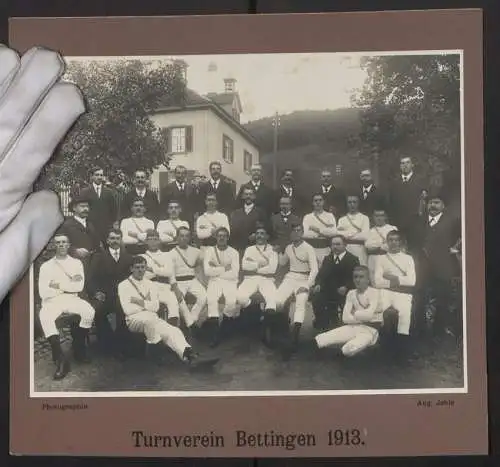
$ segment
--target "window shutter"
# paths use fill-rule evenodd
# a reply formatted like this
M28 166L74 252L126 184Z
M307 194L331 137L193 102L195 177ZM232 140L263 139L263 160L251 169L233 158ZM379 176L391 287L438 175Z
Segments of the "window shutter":
M166 129L167 141L167 152L170 153L172 152L172 140L171 129L169 128Z
M187 126L186 129L186 139L185 144L186 152L192 152L193 150L193 126Z

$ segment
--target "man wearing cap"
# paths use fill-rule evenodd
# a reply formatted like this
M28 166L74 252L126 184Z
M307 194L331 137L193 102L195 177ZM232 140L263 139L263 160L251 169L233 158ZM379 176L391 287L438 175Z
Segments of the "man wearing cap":
M255 164L250 168L251 180L241 186L236 199L236 208L241 208L244 204L244 197L243 195L246 188L251 188L255 193L255 205L263 210L268 217L272 215L276 211L277 207L276 205L277 195L273 189L265 185L262 179L262 166L259 164Z

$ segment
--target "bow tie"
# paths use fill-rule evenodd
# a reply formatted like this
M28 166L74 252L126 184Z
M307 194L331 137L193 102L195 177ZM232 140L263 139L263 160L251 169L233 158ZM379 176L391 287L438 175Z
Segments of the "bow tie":
M405 183L409 181L409 176L403 176L403 182Z

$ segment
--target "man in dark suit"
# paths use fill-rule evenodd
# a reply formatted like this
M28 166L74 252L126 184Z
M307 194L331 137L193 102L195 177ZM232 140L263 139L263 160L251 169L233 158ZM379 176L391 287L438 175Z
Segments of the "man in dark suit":
M460 220L446 212L442 194L437 193L429 195L428 206L428 215L421 219L418 231L421 244L420 255L420 266L421 284L426 297L435 299L436 309L434 324L434 331L437 336L450 331L452 327L461 325L456 319L454 323L450 314L451 287L453 277L459 275L460 271L457 255L459 247L461 232ZM420 308L417 318L417 330L422 331L424 315Z
M81 191L81 196L90 200L90 209L88 217L89 221L95 228L98 231L101 241L106 242L107 233L118 219L118 208L116 196L112 190L104 186L103 182L104 178L104 170L99 167L95 167L90 170L90 185Z
M186 167L180 165L175 168L175 180L167 185L161 192L161 218L166 218L168 207L170 201L176 201L180 204L181 210L180 219L187 221L191 225L193 225L194 217L196 210L196 194L191 184L187 183L187 171Z
M396 226L403 235L406 241L408 252L415 252L418 244L418 238L416 235L416 226L418 225L425 195L427 188L423 179L414 173L414 165L411 158L407 156L400 157L400 174L389 186L387 203L390 223Z
M325 201L324 209L334 214L334 215L337 220L347 212L346 201L346 195L342 189L333 185L332 178L332 173L330 169L326 169L321 172L321 184L320 189L316 192L323 194Z
M359 211L372 219L374 210L378 208L383 209L383 197L380 192L380 189L375 185L372 177L372 173L370 169L365 169L360 172L361 185L359 189Z
M82 195L73 197L69 204L69 209L73 212L73 216L66 218L61 228L62 232L67 235L71 246L69 252L70 255L82 261L85 267L87 266L91 256L101 248L101 241L100 236L94 225L89 220L90 204L90 200Z
M252 188L248 187L244 189L242 194L244 203L243 207L232 212L230 216L230 245L238 251L241 256L247 247L255 243L255 234L257 226L261 223L267 229L268 223L266 213L260 208L255 205L256 194Z
M207 194L212 193L216 194L218 210L223 213L229 216L234 207L234 191L232 185L221 178L222 167L220 163L216 161L209 163L210 179L200 186L200 198L203 203L202 210L204 210L205 202Z
M158 222L160 215L159 203L157 195L147 187L148 181L148 176L145 170L139 170L135 172L133 182L134 186L123 198L120 207L120 220L130 217L132 214L131 209L132 205L137 198L142 198L146 210L145 214L147 218L152 220L155 224Z
M359 261L357 257L346 251L346 245L344 237L337 235L331 238L331 252L323 261L320 268L312 291L311 302L313 307L314 319L313 326L317 329L324 331L333 327L337 327L340 323L340 312L343 308L346 296L348 291L354 288L353 277L353 273L354 267L359 265Z
M273 189L265 185L262 179L262 168L260 164L255 164L250 168L251 176L251 180L241 186L238 194L236 198L236 209L240 208L244 205L243 196L244 188L252 188L255 192L255 205L260 208L263 209L267 216L271 216L277 210L276 201L277 194Z
M292 205L292 210L295 214L300 215L304 215L307 210L305 206L306 202L300 194L296 188L293 172L291 169L286 169L283 173L281 179L281 183L277 193L276 206L275 211L280 213L280 200L284 197L291 199Z
M275 214L271 217L271 231L270 233L271 237L270 242L278 253L283 253L290 240L290 236L292 229L292 225L302 224L302 219L292 211L292 199L286 196L282 196L279 202L280 212Z
M113 339L114 335L109 319L114 312L117 323L121 317L121 313L117 289L118 284L129 276L133 257L122 248L122 232L118 229L113 229L108 232L106 243L106 248L94 255L91 260L87 283L87 290L90 301L96 311L95 319L96 332L99 346L104 351L110 350L117 342Z

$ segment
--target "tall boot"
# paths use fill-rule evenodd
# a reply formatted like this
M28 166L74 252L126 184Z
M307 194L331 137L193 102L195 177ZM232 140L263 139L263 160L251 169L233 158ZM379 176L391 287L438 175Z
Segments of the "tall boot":
M73 335L73 348L74 356L75 360L81 363L90 363L90 359L87 352L87 339L89 331L90 330L79 327L74 330Z
M264 313L262 324L262 341L267 347L272 348L274 342L273 340L275 337L275 332L276 324L275 326L276 318L276 314L275 310L266 309Z
M297 351L298 348L300 332L302 324L300 323L293 323L291 330L289 332L289 338L284 350L283 355L284 360L289 360L293 354Z
M207 324L209 325L209 333L210 337L209 346L213 348L217 347L220 343L222 339L222 330L223 332L222 325L223 327L222 321L220 324L218 318L210 318Z
M56 366L56 369L53 376L53 380L61 380L67 375L70 370L70 366L61 348L60 339L59 335L53 335L48 338L48 341L51 347L52 354L52 358Z

